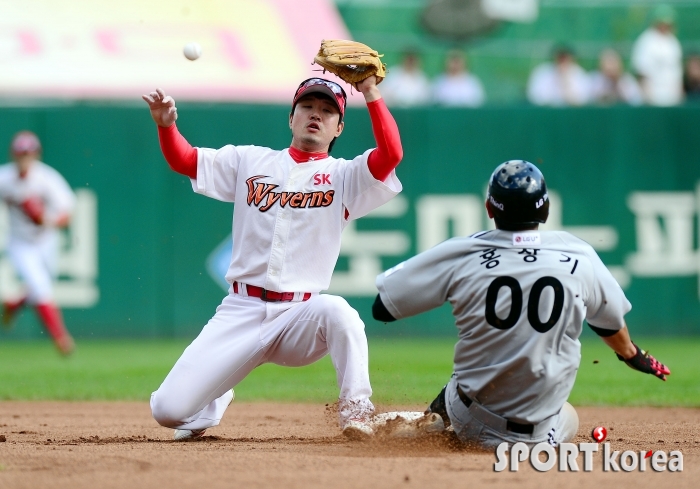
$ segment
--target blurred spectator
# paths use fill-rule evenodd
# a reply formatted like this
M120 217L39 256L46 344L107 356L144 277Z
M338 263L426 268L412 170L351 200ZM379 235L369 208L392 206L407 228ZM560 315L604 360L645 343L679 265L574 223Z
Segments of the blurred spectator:
M479 79L474 75L468 72L463 52L457 51L450 51L446 57L445 66L445 72L437 77L433 84L433 101L438 104L446 106L459 107L476 107L483 104L485 97L483 87Z
M420 105L429 103L430 99L430 84L420 65L420 59L417 52L410 50L405 52L400 66L389 68L386 79L382 83L381 89L386 103L391 106L399 106L406 107Z
M700 54L693 54L688 57L685 65L684 88L687 100L695 102L700 102Z
M643 98L640 86L631 74L624 72L624 68L622 60L618 52L612 49L606 49L600 53L599 62L599 70L591 74L591 97L594 102L607 105L622 103L633 105L639 105L643 103Z
M632 65L640 80L645 100L648 104L658 106L670 106L679 104L683 101L682 80L682 47L673 32L675 21L675 10L665 3L656 7L652 14L652 25L639 36L632 47Z
M589 100L590 94L590 82L588 74L577 64L573 50L566 46L557 46L553 52L554 63L547 62L535 67L528 82L527 95L530 102L537 105L560 106L573 106L586 104Z

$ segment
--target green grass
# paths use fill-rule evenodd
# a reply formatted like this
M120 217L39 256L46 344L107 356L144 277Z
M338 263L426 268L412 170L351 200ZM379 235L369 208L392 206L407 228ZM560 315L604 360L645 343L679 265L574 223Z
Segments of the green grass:
M81 341L73 357L65 359L57 355L49 342L8 342L0 344L0 399L51 400L148 400L151 392L157 388L187 343L173 340ZM667 339L657 338L639 339L640 345L650 349L657 358L669 364L673 374L665 384L652 376L635 372L617 360L614 354L597 338L583 340L581 368L570 401L576 405L617 405L700 406L700 364L697 360L697 353L700 349L700 338ZM450 376L454 339L396 339L370 338L370 366L375 404L427 404ZM267 364L257 369L236 388L236 398L243 401L271 400L280 401L332 402L337 396L335 374L327 357L313 365L300 368L285 368Z
M617 359L615 354L597 338L587 338L582 341L582 358L575 386L570 397L570 402L575 405L622 405L667 406L691 406L700 407L700 363L698 359L700 351L700 338L653 338L635 338L635 342L642 348L649 350L654 357L669 366L672 373L666 383L651 375L642 374L628 367Z

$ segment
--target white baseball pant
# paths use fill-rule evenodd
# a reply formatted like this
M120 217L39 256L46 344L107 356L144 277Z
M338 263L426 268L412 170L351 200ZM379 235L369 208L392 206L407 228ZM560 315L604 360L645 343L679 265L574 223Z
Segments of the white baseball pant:
M311 364L329 353L337 374L340 404L339 414L341 427L348 418L368 416L375 409L369 399L372 393L368 369L368 348L363 323L358 314L344 299L331 295L315 295L305 302L265 302L258 298L239 295L230 291L200 334L185 350L159 388L151 397L151 407L153 416L159 424L171 428L197 430L218 425L232 398L231 390L257 366L267 363L293 367Z
M53 287L52 282L56 271L57 253L57 235L49 235L37 242L27 242L10 239L7 248L7 252L13 266L25 285L27 296L27 303L32 304L44 304L53 302Z

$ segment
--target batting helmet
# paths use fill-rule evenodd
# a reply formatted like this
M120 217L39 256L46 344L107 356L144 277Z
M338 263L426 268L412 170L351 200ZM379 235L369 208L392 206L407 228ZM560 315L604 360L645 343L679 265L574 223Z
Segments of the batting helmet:
M487 204L499 229L512 230L519 230L531 228L541 223L545 223L548 217L549 201L545 180L540 170L531 163L523 160L512 160L503 163L496 168L490 179L488 189Z

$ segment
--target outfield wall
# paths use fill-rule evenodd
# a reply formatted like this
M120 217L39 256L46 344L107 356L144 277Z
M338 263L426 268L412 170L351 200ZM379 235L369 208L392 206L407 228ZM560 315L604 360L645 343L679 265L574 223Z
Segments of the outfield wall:
M634 331L646 334L699 334L700 300L697 214L700 207L700 108L609 108L553 109L526 107L472 110L394 110L404 142L405 157L398 171L405 189L400 198L347 228L331 290L347 297L364 317L370 334L454 334L448 308L387 326L373 321L370 314L376 273L451 236L471 233L487 226L482 203L487 177L498 162L519 157L539 164L547 177L553 203L549 227L568 230L591 242L614 273L635 307L627 317ZM60 170L79 193L80 204L72 229L65 237L57 292L71 330L79 337L144 336L193 336L209 318L225 293L216 280L217 260L224 256L230 231L232 206L194 194L187 179L169 171L159 151L156 131L145 106L79 105L48 108L0 108L0 146L6 147L14 131L29 128L39 133L45 148L45 161ZM290 143L286 107L234 105L180 105L179 127L193 145L217 147L230 142L283 148ZM349 108L345 131L334 150L335 156L352 157L374 144L366 110ZM12 333L0 333L0 339L36 337L42 334L32 315L25 313ZM6 297L20 292L3 251L0 257L0 294ZM0 211L0 248L4 249L6 215Z

